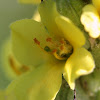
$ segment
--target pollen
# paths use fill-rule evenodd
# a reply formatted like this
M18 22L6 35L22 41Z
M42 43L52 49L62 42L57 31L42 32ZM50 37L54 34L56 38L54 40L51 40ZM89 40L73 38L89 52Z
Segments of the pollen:
M63 50L64 48L64 46L62 44L60 47L60 50Z
M64 41L62 40L59 42L62 44L64 44Z
M52 38L47 38L46 41L48 42L52 42Z
M40 42L35 38L33 39L36 44L39 45L40 45Z

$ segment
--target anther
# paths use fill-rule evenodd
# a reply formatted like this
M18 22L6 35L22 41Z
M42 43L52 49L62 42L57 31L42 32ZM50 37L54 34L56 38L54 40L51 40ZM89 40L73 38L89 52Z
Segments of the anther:
M48 46L45 46L44 50L48 52L52 51L51 50Z
M46 40L47 42L51 42L53 40L51 38L47 38Z
M58 51L55 49L52 51L53 54Z
M40 41L35 38L33 39L34 41L41 50L46 52L47 53L51 51L51 49L47 46L43 47L45 48L41 47L40 42Z
M33 39L36 44L39 45L40 45L40 42L35 38Z
M64 41L62 40L59 42L62 44L64 44Z
M63 50L64 48L64 46L62 44L60 47L60 50Z

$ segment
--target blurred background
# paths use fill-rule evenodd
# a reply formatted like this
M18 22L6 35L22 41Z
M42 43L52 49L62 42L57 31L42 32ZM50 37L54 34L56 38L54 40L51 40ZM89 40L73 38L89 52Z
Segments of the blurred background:
M10 24L15 21L18 20L24 19L27 18L32 18L32 17L35 12L37 8L37 6L35 5L27 5L19 4L17 0L0 0L0 90L2 90L6 88L7 86L11 81L11 79L9 79L6 73L8 69L6 69L6 66L8 62L7 63L7 58L4 57L6 57L5 55L9 48L5 45L8 43L6 43L8 39L10 36Z

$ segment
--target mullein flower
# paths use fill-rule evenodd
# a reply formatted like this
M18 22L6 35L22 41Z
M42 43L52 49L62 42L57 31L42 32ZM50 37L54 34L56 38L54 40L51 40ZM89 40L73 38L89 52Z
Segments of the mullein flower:
M89 33L90 37L94 38L98 38L100 35L100 0L92 0L92 3L94 4L90 4L86 5L83 9L83 12L81 16L81 21L85 28L85 30Z
M69 19L65 17L60 15L57 11L55 2L52 0L47 0L42 2L39 6L39 10L41 18L41 22L38 22L32 19L27 19L21 20L16 22L11 25L12 33L12 46L14 54L16 58L20 63L25 65L27 66L31 66L35 67L34 69L30 71L19 77L10 84L6 90L6 96L7 100L41 100L41 98L44 100L54 100L60 88L62 81L62 74L72 90L76 89L75 88L75 80L82 75L86 75L92 72L95 66L93 58L90 52L86 50L83 46L84 44L85 46L85 38L83 34L78 27L75 26Z

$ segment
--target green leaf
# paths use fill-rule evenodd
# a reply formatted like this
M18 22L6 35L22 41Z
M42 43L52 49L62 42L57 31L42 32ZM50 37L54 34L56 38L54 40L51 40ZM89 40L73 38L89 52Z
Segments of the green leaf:
M91 96L95 96L95 92L96 93L99 91L100 87L100 69L95 69L93 73L89 75L82 77L81 78L81 82L84 89L87 93L87 94Z
M86 0L56 0L57 4L58 12L63 15L67 17L73 21L75 25L76 24L78 26L80 26L81 22L80 24L80 16L82 12L82 8L88 3L90 2L90 0L84 1Z
M96 96L95 100L100 100L100 91L98 91L96 95Z
M77 80L76 83L76 89L75 87L76 95L76 99L79 100L90 100L89 97L84 91L80 84L79 80ZM67 100L73 100L74 96L74 91L69 91L67 98Z
M97 68L100 68L100 44L96 45L92 50L92 54L94 58L95 62Z
M57 95L56 99L54 100L73 100L74 98L74 91L70 89L66 81L63 79L61 88L58 94ZM75 88L76 92L76 99L79 100L90 100L88 95L84 92L83 88L82 88L80 83L78 79L76 82L76 90Z
M62 85L59 92L58 93L55 100L72 100L72 99L68 99L68 96L69 92L72 92L72 96L71 94L72 98L73 98L73 92L68 85L66 81L66 80L63 79L62 81Z

